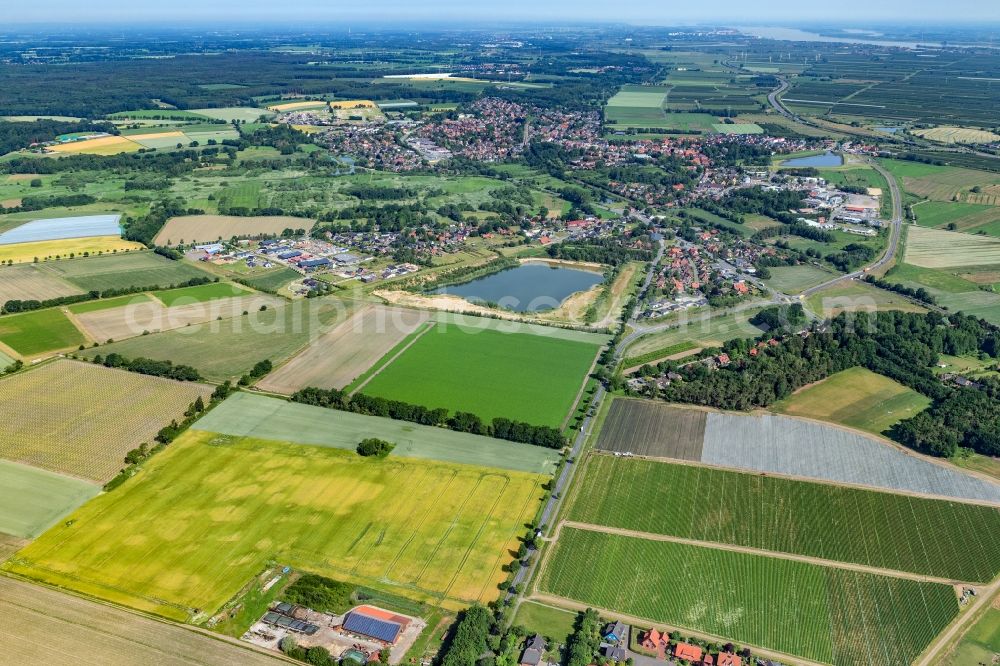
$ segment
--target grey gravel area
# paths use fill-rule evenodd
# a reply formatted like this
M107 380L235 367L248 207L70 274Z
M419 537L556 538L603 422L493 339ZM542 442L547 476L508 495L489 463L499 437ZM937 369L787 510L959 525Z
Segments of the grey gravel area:
M1000 503L1000 485L926 461L871 438L836 428L781 416L745 416L710 413L707 419L701 463L864 485L884 489L931 494L944 497Z

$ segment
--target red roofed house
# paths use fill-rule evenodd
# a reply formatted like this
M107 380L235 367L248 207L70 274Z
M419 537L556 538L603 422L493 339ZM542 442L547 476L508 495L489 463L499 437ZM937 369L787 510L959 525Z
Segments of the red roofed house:
M717 666L742 666L742 661L740 657L731 653L722 652L718 655Z
M662 636L660 632L654 628L647 632L641 643L642 647L651 650L656 650L659 646Z
M675 646L674 654L675 658L688 660L692 662L697 662L701 660L703 653L703 649L697 646L681 642Z

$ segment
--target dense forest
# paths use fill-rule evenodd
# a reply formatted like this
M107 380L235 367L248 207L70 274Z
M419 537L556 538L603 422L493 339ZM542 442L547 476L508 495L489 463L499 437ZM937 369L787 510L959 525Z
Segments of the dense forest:
M789 336L776 346L764 348L755 356L748 354L755 341L743 339L730 340L722 347L733 358L731 365L711 371L701 364L693 364L681 369L682 379L663 389L661 396L670 401L700 404L725 409L747 410L771 405L801 387L857 365L893 379L929 397L934 402L927 411L897 424L887 433L893 439L920 452L938 456L951 456L962 446L986 455L1000 455L1000 380L993 378L978 379L975 386L951 387L932 372L940 354L954 355L983 354L993 358L1000 356L1000 330L982 320L960 314L945 317L936 313L883 312L842 314L810 334Z

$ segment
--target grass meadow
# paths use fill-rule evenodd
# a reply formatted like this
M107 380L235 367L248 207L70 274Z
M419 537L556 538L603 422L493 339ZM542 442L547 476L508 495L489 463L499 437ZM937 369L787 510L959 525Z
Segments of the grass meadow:
M784 414L817 419L845 425L877 434L884 432L900 421L912 417L930 405L930 399L888 378L860 367L855 367L835 374L822 381L804 388L774 406L773 410Z
M952 586L870 574L751 554L568 528L563 529L540 580L541 591L673 626L703 632L837 666L861 666L876 663L909 664L958 613L958 604Z
M363 388L363 393L426 406L473 413L488 421L496 417L504 417L537 425L559 427L569 412L598 351L597 344L564 340L523 333L507 333L486 329L470 329L455 325L439 324L436 328L424 334L398 358L373 377Z
M352 452L188 431L120 488L98 497L74 513L71 522L56 526L3 566L9 571L174 619L198 621L217 609L270 561L456 608L498 597L498 584L506 575L500 567L510 561L525 522L536 514L544 476L398 458L364 459Z
M820 558L972 582L991 581L1000 571L1000 508L975 505L707 468L595 455L588 460L580 488L568 512L569 520L644 532Z

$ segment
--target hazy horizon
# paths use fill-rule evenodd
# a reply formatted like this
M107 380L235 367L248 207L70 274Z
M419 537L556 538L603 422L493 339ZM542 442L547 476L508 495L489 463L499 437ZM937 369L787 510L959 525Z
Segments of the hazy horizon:
M868 0L843 0L835 5L819 4L808 6L794 0L775 0L765 6L757 5L749 13L745 3L734 0L719 0L709 6L686 3L640 0L624 7L603 2L558 0L541 3L524 0L509 0L499 6L486 4L472 5L464 0L429 0L419 5L401 0L373 0L360 4L331 3L323 0L299 0L279 5L258 0L176 0L168 4L140 4L130 0L103 0L99 9L68 0L41 0L8 8L5 12L5 24L151 24L200 24L226 21L241 25L264 21L286 25L357 21L372 23L436 22L455 23L482 21L515 23L520 21L571 22L615 22L656 25L677 25L687 23L712 23L718 25L795 25L828 20L844 26L869 26L878 22L916 25L928 22L953 24L974 23L980 26L1000 21L1000 8L984 12L982 0L952 0L947 3L928 0L885 0L876 7Z

